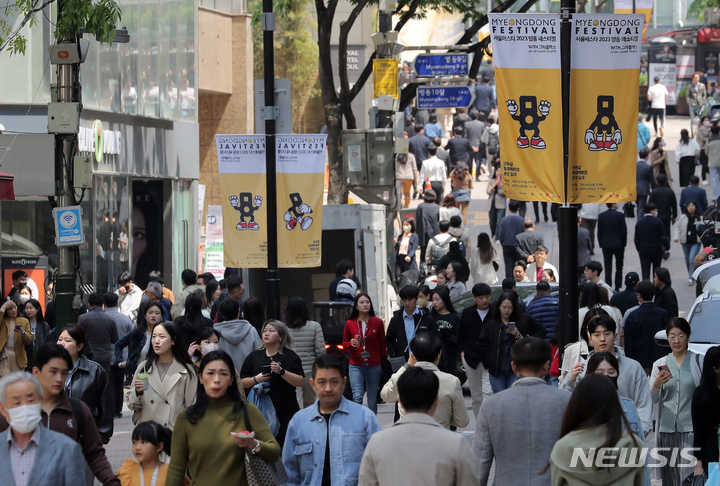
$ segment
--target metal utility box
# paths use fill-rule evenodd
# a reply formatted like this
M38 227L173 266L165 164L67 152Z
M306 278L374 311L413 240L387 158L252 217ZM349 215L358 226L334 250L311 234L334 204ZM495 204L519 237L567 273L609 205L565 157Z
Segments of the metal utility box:
M367 134L368 172L368 186L390 186L394 185L393 141L393 133L391 129L370 129Z
M349 187L357 187L394 186L393 133L391 129L377 129L359 130L345 130L342 134L344 172L346 183Z

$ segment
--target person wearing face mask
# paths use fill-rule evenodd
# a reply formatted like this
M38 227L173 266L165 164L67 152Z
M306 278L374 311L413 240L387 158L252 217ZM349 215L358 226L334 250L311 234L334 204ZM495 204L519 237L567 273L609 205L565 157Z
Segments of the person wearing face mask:
M700 125L695 132L696 141L699 145L701 150L700 154L701 172L702 183L706 186L708 185L707 177L709 173L708 160L707 151L706 153L708 139L710 135L710 120L708 116L703 116L701 119Z
M419 238L415 231L415 225L414 220L410 218L406 218L403 222L403 234L397 240L395 247L396 269L396 276L406 271L413 270L419 272L416 261L416 253L419 243Z
M205 328L198 333L195 341L191 343L188 349L188 353L196 370L200 376L199 370L202 364L203 358L210 353L219 350L219 345L221 337L221 333L213 328ZM240 382L240 376L236 367L235 374L241 396L245 399L245 392Z
M0 484L7 485L62 486L76 486L83 483L83 478L86 465L79 445L68 437L41 426L41 399L43 392L39 382L33 375L27 372L13 372L0 379L0 413L8 422L10 427L0 434Z
M32 299L32 291L29 286L23 285L20 289L17 296L20 303L20 304L24 304L31 299ZM24 305L21 306L24 308Z
M0 308L0 376L5 376L12 372L24 370L27 365L27 355L25 346L31 344L35 338L31 330L30 325L27 319L18 316L18 304L14 301L8 299Z
M418 292L417 307L423 312L428 313L432 311L433 307L430 301L431 295L431 288L427 285L419 285L418 288Z

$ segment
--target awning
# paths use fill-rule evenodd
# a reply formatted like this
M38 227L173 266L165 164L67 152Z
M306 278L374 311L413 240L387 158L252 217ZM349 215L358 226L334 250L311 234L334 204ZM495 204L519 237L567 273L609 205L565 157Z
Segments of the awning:
M698 43L711 43L720 42L720 28L703 28L698 31Z
M6 173L0 172L0 201L5 200L15 200L14 187L13 185L14 177L13 175Z

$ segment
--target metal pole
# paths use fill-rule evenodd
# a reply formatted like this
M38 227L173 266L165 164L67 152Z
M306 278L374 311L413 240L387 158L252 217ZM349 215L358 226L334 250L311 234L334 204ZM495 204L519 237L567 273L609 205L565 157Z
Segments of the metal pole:
M562 116L563 126L563 163L565 200L559 211L559 239L560 261L559 278L560 296L560 318L559 349L563 350L567 343L578 341L578 272L577 209L568 203L569 176L570 163L569 157L571 58L570 46L571 42L571 16L575 11L574 0L562 0L561 5L560 45L561 53Z
M264 68L266 160L266 196L267 218L267 260L268 264L266 279L266 302L267 318L276 319L280 318L280 282L278 274L277 221L277 188L276 165L276 144L275 140L276 126L274 55L274 37L275 23L273 9L273 0L263 0L262 26L263 36Z
M55 286L56 334L57 336L65 326L75 323L75 314L72 307L72 302L75 295L75 271L72 250L67 247L59 247L58 252L58 267ZM71 206L73 202L71 196L70 173L72 169L76 134L68 135L55 134L56 201L57 207ZM79 64L62 64L57 66L57 102L78 102L80 93L77 72ZM58 1L58 19L63 15L63 1ZM59 42L76 43L76 38L69 38Z

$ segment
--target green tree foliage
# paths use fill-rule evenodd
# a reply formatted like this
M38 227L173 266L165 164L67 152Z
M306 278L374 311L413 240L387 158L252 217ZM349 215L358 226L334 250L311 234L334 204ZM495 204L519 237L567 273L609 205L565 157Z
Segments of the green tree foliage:
M275 9L278 13L276 17L274 64L276 78L287 78L291 80L292 93L293 133L303 133L306 129L304 122L304 116L308 106L320 96L320 90L318 84L318 46L312 37L310 29L315 29L316 25L308 9L310 0L297 0L285 3L276 3ZM248 7L253 15L254 79L264 78L263 39L260 22L260 15L262 8L262 0L251 0Z
M694 0L688 5L686 17L689 18L695 16L698 20L702 21L707 20L704 17L705 9L710 8L718 7L718 0Z
M83 27L86 33L94 34L97 40L111 43L113 38L116 25L121 20L121 11L119 5L113 0L62 0L59 6L62 13L56 23L55 35L57 39L73 39ZM26 48L26 38L21 32L25 26L31 28L37 23L37 16L47 9L56 0L9 0L6 6L0 8L0 53L7 49L12 54L19 54L24 55Z

